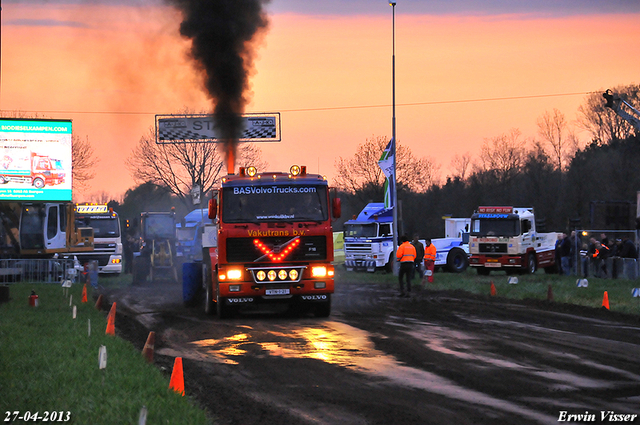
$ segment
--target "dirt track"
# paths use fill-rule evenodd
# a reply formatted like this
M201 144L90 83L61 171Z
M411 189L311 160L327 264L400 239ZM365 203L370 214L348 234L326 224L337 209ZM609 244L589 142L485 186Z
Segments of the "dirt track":
M528 304L466 294L420 291L409 298L396 298L394 289L349 282L337 282L333 313L327 320L271 312L250 312L225 321L203 315L200 308L184 308L179 285L133 287L105 293L110 301L118 301L119 333L141 349L150 329L157 333L155 361L169 373L175 356L183 356L186 390L221 424L550 424L566 418L575 423L601 423L601 413L640 415L640 320L603 310L542 302ZM632 423L640 423L637 415Z

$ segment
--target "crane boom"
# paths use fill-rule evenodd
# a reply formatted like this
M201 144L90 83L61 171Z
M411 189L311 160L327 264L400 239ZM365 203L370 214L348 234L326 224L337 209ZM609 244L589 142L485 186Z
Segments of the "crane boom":
M638 134L640 134L640 112L627 102L619 97L614 95L610 89L608 89L603 93L603 97L607 100L605 106L610 108L617 114L631 124ZM630 112L623 108L623 105L627 107Z

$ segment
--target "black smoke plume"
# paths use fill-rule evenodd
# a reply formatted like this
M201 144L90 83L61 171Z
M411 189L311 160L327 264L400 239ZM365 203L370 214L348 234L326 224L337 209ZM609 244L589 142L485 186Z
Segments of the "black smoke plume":
M180 35L192 39L191 55L204 75L206 89L214 104L213 112L215 127L223 139L226 157L228 173L234 173L237 142L242 130L242 118L249 95L249 77L252 72L256 36L261 34L268 27L268 20L262 6L270 0L166 0L172 5L182 12L183 20L180 27Z

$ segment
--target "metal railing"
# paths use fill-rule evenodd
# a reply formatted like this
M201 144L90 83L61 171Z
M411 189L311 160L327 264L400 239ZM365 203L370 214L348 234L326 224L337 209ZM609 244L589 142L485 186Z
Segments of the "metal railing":
M67 279L75 283L79 274L78 265L71 259L66 260L58 259L0 259L0 283L20 282L41 283L56 283L60 284Z

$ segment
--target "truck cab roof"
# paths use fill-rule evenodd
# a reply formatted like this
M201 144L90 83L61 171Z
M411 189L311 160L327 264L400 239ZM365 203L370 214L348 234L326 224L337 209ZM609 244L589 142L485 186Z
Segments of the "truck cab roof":
M362 223L379 222L384 223L393 221L393 210L385 208L383 203L368 203L365 207L359 214L356 219L349 220L344 223L347 224L355 224Z

